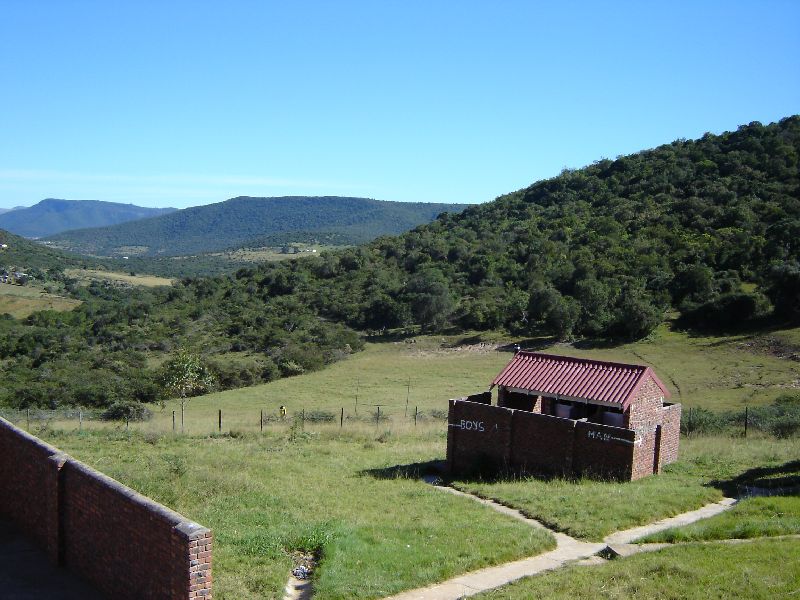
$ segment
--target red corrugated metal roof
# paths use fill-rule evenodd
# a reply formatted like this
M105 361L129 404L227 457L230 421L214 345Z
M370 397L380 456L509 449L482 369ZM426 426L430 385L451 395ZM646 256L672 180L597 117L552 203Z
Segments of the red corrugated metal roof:
M649 366L600 361L525 351L520 351L494 380L492 384L529 391L541 395L562 397L566 399L580 399L621 405L626 409L634 397L639 388L651 377L664 393L664 397L669 397L670 393Z

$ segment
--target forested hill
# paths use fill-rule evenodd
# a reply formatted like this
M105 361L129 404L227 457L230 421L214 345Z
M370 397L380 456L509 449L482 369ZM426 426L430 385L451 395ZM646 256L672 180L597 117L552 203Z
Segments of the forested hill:
M72 231L47 238L59 247L81 253L102 256L137 255L182 255L213 252L245 246L275 245L290 242L318 240L343 245L363 243L381 235L402 233L420 224L429 222L442 212L463 210L466 205L394 202L345 197L291 197L269 198L238 197L220 203L190 208L158 217L114 226L88 230Z
M82 228L106 226L165 214L177 210L172 208L151 208L125 204L91 200L74 200L46 199L31 207L17 209L0 215L0 228L25 237L34 238L44 237L68 230Z
M380 328L415 322L433 330L452 324L462 328L488 329L503 326L515 331L634 339L651 331L671 306L681 310L687 323L724 327L766 314L771 309L765 295L771 298L780 317L800 316L800 194L798 177L800 149L800 117L794 116L766 127L756 122L720 136L708 134L696 141L679 140L658 148L572 170L486 204L474 206L457 215L446 215L399 237L385 237L369 245L311 259L238 272L243 286L255 284L264 297L287 296L316 307L320 314L358 328Z

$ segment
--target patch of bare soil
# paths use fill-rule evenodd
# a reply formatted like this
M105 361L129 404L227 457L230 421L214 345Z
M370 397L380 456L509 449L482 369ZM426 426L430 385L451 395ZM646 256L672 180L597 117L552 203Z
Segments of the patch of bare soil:
M773 336L759 336L738 344L738 348L755 353L769 355L781 359L790 360L800 362L800 347L792 344Z

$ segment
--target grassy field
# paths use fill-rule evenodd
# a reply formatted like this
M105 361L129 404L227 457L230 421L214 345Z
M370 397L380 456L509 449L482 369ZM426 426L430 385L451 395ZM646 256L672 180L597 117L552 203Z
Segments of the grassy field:
M775 598L795 598L800 587L800 544L795 540L765 540L742 545L707 544L682 546L616 560L599 566L570 568L526 579L490 592L474 596L476 600L514 600L590 598L647 600L724 599L771 600Z
M129 273L125 273L87 269L68 269L64 271L68 276L79 280L80 282L87 283L94 280L108 281L120 285L128 285L149 287L153 287L171 285L172 279L164 278L151 275L132 275Z
M680 461L666 467L661 475L624 483L589 480L539 479L531 477L495 482L455 481L454 486L514 507L556 529L579 538L598 541L614 531L641 525L680 513L720 499L724 493L736 493L736 485L743 485L751 470L769 468L779 469L800 455L800 440L750 439L723 437L702 437L693 439L681 439Z
M444 459L447 399L485 389L512 354L495 350L497 339L420 337L415 340L369 343L365 350L326 369L264 385L197 397L187 403L186 436L172 435L172 410L180 414L178 403L170 402L148 422L129 425L85 423L80 434L77 422L52 422L39 434L80 459L215 530L215 595L219 598L278 598L297 551L319 551L322 559L314 580L318 598L373 598L438 581L471 569L541 552L552 544L551 539L474 503L439 492L412 476L422 463ZM573 535L594 540L613 530L642 524L716 500L761 468L777 469L800 456L800 440L701 438L683 439L680 462L667 468L665 474L632 483L522 479L497 482L459 481L458 486L498 499ZM661 329L653 340L606 350L557 345L549 350L586 356L650 362L686 403L714 408L736 405L744 398L751 402L768 402L776 392L785 391L797 377L797 362L776 356L770 345L747 338L698 338ZM655 565L642 556L635 569L608 587L621 597ZM335 415L333 423L300 422L293 418L302 413ZM262 434L259 430L260 411L275 420L280 405L288 407L288 419L268 421ZM708 575L686 562L683 572L700 580ZM797 329L769 334L794 339ZM223 411L223 434L218 434L218 409ZM344 407L346 419L340 430L338 416ZM577 579L575 586L588 585L589 580ZM415 408L423 413L414 426ZM374 421L379 406L384 419Z
M681 542L706 540L737 539L800 534L800 496L770 496L744 499L729 511L710 519L686 526L667 530L647 537L641 542Z
M24 318L36 311L45 310L66 311L71 310L80 304L80 301L47 293L40 287L32 285L22 286L0 283L0 314L7 313L16 318Z
M315 577L316 598L375 598L447 578L468 570L534 554L554 546L552 536L486 509L469 500L443 493L413 477L398 476L392 468L439 458L444 444L442 432L403 437L350 434L331 436L292 430L286 434L246 435L242 437L176 437L106 432L41 434L47 440L93 466L214 530L214 594L219 599L280 598L292 564L293 551L321 551L322 563Z

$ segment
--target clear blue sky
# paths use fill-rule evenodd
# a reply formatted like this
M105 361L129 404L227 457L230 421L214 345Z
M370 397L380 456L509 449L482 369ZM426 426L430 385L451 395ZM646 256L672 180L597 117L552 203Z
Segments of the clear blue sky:
M710 131L718 133L752 121L771 122L800 111L800 1L571 2L444 1L196 2L5 0L0 19L0 207L30 205L46 197L107 200L151 206L187 206L217 202L238 195L350 195L402 201L483 202L561 171Z

